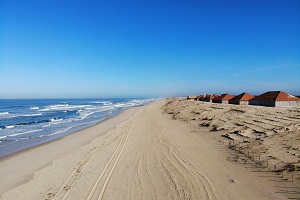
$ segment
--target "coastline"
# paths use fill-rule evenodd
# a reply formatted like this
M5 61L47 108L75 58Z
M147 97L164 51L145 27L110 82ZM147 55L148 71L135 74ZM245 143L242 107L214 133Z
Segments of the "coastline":
M141 109L143 106L130 108L116 115L106 119L86 128L79 130L60 138L35 146L22 150L4 157L0 158L0 176L3 181L0 182L0 197L4 192L29 181L34 176L34 172L39 170L51 164L54 160L69 154L73 151L74 152L79 148L86 145L90 143L95 139L104 135L109 131L115 128L120 124L126 121ZM27 166L27 169L18 170L20 165ZM77 143L72 145L68 144L70 140ZM83 136L82 133L86 133L87 131L89 134ZM69 147L61 147L67 144ZM40 155L44 153L46 156ZM34 162L34 166L30 165ZM6 184L9 182L14 184ZM47 154L51 152L51 155ZM53 152L54 148L56 151Z
M272 177L273 181L262 173L257 174L252 171L258 169L254 167L246 167L228 159L233 152L213 138L207 128L195 127L186 122L179 120L174 120L171 115L166 112L165 108L166 100L161 100L142 107L131 108L111 119L106 120L94 126L76 132L58 140L38 146L10 157L4 160L0 159L0 176L1 180L0 191L1 199L90 199L221 199L225 200L234 199L288 199L279 190L277 186L289 187L277 177Z
M94 125L108 118L115 116L129 108L139 106L146 105L153 100L149 99L103 98L101 99L42 99L28 100L18 99L9 101L7 100L0 100L0 152L0 158L4 157L17 152L36 146L52 141Z

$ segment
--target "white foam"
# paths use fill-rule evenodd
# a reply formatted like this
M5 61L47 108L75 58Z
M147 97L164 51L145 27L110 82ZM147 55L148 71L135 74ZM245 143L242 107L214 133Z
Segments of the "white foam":
M67 123L71 121L64 119L66 120L62 119L50 119L51 123L47 126L54 125L63 123Z
M46 107L51 110L64 110L62 111L68 110L72 110L81 109L92 106L90 105L55 105L51 106Z
M42 129L36 129L38 130L33 130L20 133L13 134L9 135L7 135L7 137L11 137L25 134L39 131L44 130Z
M57 132L47 135L41 135L37 137L40 137L51 136L55 135L66 132L67 131L71 129L72 128L74 127L70 127L68 128Z
M37 110L42 112L43 111L47 111L51 110L47 108L45 109L44 109Z
M1 135L0 140L7 137L8 136L2 136Z
M23 140L29 139L29 137L25 137L27 138L20 138L14 141L15 142L17 142Z
M118 103L118 104L113 105L116 107L126 107L126 104L122 103Z
M155 99L134 99L132 100L131 100L125 103L119 103L114 106L117 107L124 107L124 108L128 107L132 107L137 106L144 105L151 102L155 101Z
M41 113L36 113L34 114L18 114L14 116L5 117L3 117L8 119L11 118L24 117L39 116L43 114ZM2 116L4 116L3 114Z
M37 129L35 130L34 130L23 132L23 134L35 132L43 130L44 129Z
M141 105L152 102L158 99L150 98L148 99L134 99L128 102L134 104L134 106Z
M36 113L38 114L30 114L20 115L20 117L26 116L24 117L35 116L41 116L43 114L39 113Z
M47 124L42 127L44 128L50 126L52 124Z
M16 127L11 125L9 126L5 126L6 129L10 129Z
M80 115L80 119L84 119L88 116L95 113L96 112L81 112Z
M51 108L54 107L62 107L69 106L69 104L56 104L58 105L53 105L47 106Z
M52 122L62 121L64 119L50 119L51 123Z
M32 107L29 109L36 110L41 109L38 107Z
M113 113L112 112L112 111L109 112L104 115L107 116Z
M92 102L90 103L99 104L108 105L112 105L112 102L108 101L95 101L97 102Z
M110 111L110 112L116 108L113 106L101 106L99 107L91 108L87 108L82 112L78 113L80 114L80 118L83 119L84 119L90 115L94 114L95 113L101 112Z
M10 137L26 134L27 133L18 133L9 135L7 136Z
M70 130L70 129L82 126L93 123L98 122L98 120L94 120L96 121L92 121L87 123L78 124L74 126L66 128L66 129L60 131L47 135L41 135L38 137L51 136L59 134L64 133Z
M0 113L0 115L6 115L10 113L8 112L4 112Z

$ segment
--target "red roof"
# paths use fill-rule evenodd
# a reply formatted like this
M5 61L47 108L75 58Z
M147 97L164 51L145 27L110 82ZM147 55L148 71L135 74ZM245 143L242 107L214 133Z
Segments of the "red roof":
M300 99L294 96L281 91L271 91L264 93L254 98L253 100L261 100L278 101L300 101Z
M207 95L207 97L206 98L210 100L212 100L219 96L220 95L214 94L210 94L212 95Z
M234 97L235 98L230 99L233 100L248 101L249 101L249 100L254 98L254 96L248 93L243 93L239 95Z
M218 96L217 94L205 94L198 96L198 100L211 100Z
M204 95L201 95L197 97L199 99L197 100L202 100L204 97Z
M214 100L229 100L233 98L234 98L234 96L228 93L227 94L223 94L220 96L215 97Z

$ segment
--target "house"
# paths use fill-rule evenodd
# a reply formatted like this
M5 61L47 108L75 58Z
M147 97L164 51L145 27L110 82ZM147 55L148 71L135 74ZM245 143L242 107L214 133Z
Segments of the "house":
M204 95L200 95L195 99L198 101L202 101L206 94L202 94Z
M207 94L203 99L202 101L208 102L212 102L213 99L219 96L220 95L214 94Z
M229 104L245 105L249 105L249 100L254 99L252 98L256 97L248 93L242 93L229 100Z
M212 102L215 103L219 103L228 104L228 101L233 98L234 98L234 96L228 93L224 94L223 94L212 99Z
M187 99L192 99L194 100L198 97L194 95L189 95L188 94Z
M281 91L270 91L257 96L249 101L249 105L253 105L268 106L272 107L285 106L299 106L300 104L300 100L299 98Z
M199 101L212 102L212 98L213 99L219 95L216 94L204 94L197 97L198 102Z

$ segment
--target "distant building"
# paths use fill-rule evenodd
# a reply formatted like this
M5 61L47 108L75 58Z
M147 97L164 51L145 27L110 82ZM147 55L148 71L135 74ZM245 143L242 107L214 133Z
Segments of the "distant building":
M257 96L249 101L249 104L252 105L268 106L272 107L285 106L299 106L300 104L300 99L294 96L281 91L270 91Z
M213 102L211 101L220 95L214 94L207 94L203 99L203 101L208 102Z
M215 103L221 103L226 104L230 103L228 101L232 99L233 97L234 99L234 96L228 93L224 94L220 95L222 96L218 96L212 99L212 102Z
M219 95L216 94L204 94L197 97L198 102L199 101L212 102L213 99Z
M252 98L256 97L248 93L243 93L241 94L240 94L229 100L229 104L245 105L249 105L249 100L254 99Z
M188 94L187 99L194 99L194 100L198 97L194 95L189 95Z
M195 99L198 101L202 101L206 94L202 94L204 95L200 95Z

